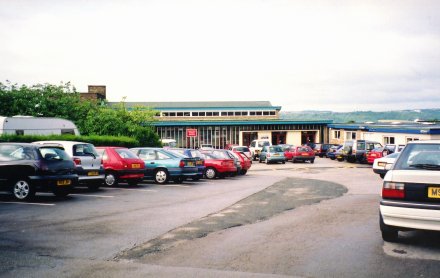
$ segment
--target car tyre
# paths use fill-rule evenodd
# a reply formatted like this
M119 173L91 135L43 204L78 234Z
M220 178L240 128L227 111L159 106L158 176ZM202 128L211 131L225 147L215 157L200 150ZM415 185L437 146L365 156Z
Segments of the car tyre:
M17 200L23 201L27 201L32 199L35 195L36 192L35 189L30 182L26 179L20 178L15 181L13 185L12 192L14 196Z
M71 192L71 188L56 188L55 190L54 188L53 194L58 198L64 198L70 194Z
M387 242L394 242L398 241L398 229L395 228L384 223L382 215L380 213L380 228L383 240Z
M313 164L314 163L314 159L310 160L310 163Z
M247 171L248 170L241 170L240 174L242 175L246 175Z
M167 183L169 178L168 173L165 169L157 169L154 175L154 179L155 183L160 184L165 184Z
M383 180L385 176L385 174L381 174L383 173L379 174L379 175Z
M205 177L208 179L215 179L218 175L216 169L211 167L207 167L209 168L206 168L205 173Z
M115 174L116 173L111 172L107 172L105 175L104 182L106 186L117 186L118 184L118 180Z
M282 164L285 164L286 161L282 161Z
M182 182L186 179L183 177L176 177L178 178L174 178L173 181L174 183L179 184L184 183Z

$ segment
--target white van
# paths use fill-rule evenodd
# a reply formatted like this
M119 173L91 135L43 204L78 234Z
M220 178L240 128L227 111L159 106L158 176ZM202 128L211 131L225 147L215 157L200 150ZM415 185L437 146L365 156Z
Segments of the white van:
M257 140L253 140L250 145L249 148L251 152L252 158L255 162L259 157L259 155L261 151L264 146L270 146L272 145L270 141L266 139L259 139Z
M175 139L161 139L162 146L165 148L175 148L177 147L177 143Z
M65 134L80 135L78 129L74 123L68 120L59 118L38 117L26 116L14 116L12 117L0 117L0 134L29 135L52 135L50 134L60 135Z

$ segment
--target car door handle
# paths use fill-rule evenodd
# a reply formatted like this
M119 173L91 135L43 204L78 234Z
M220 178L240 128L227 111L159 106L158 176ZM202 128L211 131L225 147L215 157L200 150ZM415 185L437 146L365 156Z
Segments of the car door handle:
M155 162L150 162L150 164L155 164Z

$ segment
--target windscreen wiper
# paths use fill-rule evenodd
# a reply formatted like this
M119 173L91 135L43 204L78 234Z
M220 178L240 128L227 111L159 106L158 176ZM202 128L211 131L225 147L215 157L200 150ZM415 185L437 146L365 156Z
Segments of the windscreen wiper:
M419 168L429 170L440 170L440 165L434 164L428 164L424 163L426 164L412 164L408 166L410 167Z

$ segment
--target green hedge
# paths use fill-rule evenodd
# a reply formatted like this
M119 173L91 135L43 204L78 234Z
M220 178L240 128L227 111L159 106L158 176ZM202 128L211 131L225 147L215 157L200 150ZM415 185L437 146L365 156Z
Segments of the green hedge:
M140 145L138 140L134 138L123 136L99 136L95 135L87 136L63 135L6 135L4 134L0 136L0 142L17 142L28 143L36 141L56 140L77 141L90 143L96 146L120 146L129 148L134 147L139 147Z

